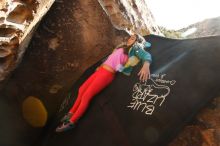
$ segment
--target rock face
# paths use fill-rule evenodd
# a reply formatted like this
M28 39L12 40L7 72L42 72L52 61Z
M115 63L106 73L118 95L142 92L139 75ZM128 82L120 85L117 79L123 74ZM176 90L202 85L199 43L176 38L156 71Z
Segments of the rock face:
M113 27L107 16L98 2L99 1L93 0L83 1L79 0L73 1L64 0L62 1L56 1L47 15L40 25L37 31L35 32L23 62L19 66L10 79L7 81L7 85L3 86L2 89L1 95L10 98L18 97L19 101L23 101L27 96L34 95L42 97L47 97L45 102L49 102L53 99L56 98L52 107L47 107L51 115L56 112L56 109L59 105L75 80L79 78L83 71L112 51L114 47L123 41L129 35L123 31L119 31Z
M101 5L105 11L108 15L112 23L116 28L128 31L132 31L143 35L153 34L162 35L157 25L154 20L154 18L152 14L147 6L147 2L144 0L98 0Z
M35 0L2 0L0 4L0 82L5 79L10 72L15 68L21 59L29 42L35 28L35 26L50 7L54 0L48 1L41 0L41 1L40 5L39 2Z
M216 98L211 103L199 113L194 121L194 123L185 127L183 131L168 145L170 146L187 146L185 145L194 146L219 146L220 144L220 118L219 111L220 113L220 97Z

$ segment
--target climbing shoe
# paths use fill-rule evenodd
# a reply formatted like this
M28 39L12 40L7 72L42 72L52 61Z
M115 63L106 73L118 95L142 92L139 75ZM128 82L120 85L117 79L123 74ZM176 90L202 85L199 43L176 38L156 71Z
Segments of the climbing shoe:
M74 128L75 126L76 125L72 122L68 121L69 122L63 122L62 125L61 125L56 128L56 132L64 132Z

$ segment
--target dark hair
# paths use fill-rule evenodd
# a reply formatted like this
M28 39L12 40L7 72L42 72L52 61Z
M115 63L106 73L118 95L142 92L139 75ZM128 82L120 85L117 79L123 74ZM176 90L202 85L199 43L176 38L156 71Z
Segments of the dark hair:
M136 41L140 43L141 43L145 40L143 36L136 34L137 40Z
M122 43L116 46L115 49L122 48L127 48L127 46L126 42L122 42Z
M125 49L123 50L128 53L129 50L128 50L133 44L129 46L127 46L127 42L122 42L122 43L116 46L115 49L121 48ZM142 40L141 39L138 34L132 34L136 36L136 38L135 42L138 41L138 42ZM129 39L131 37L130 35Z

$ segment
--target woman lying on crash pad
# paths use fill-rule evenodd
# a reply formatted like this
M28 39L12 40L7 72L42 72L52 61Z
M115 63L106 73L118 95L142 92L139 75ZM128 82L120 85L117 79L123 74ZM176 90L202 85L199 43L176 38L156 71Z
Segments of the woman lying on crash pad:
M56 128L56 132L61 132L69 130L75 127L75 125L80 118L84 113L88 107L90 102L96 94L102 90L113 81L116 72L121 72L127 75L131 75L132 67L135 66L141 59L143 63L142 68L138 74L141 81L146 81L150 77L150 73L149 66L152 61L151 54L143 49L148 48L152 45L148 42L146 42L144 38L138 35L134 34L129 38L125 44L118 47L112 52L104 62L80 87L78 91L78 96L74 104L67 114L61 119L61 124Z

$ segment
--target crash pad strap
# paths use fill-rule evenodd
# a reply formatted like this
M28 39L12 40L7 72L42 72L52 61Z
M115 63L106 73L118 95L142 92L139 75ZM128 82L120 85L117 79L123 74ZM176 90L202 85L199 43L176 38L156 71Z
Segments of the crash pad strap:
M111 127L108 129L110 129L112 134L114 138L117 143L117 145L126 146L131 146L131 145L122 127L121 127L119 122L110 105L108 101L109 101L109 99L104 97L102 97L98 99L98 101L102 111L103 111L104 119L105 117L107 124Z

